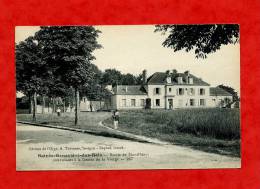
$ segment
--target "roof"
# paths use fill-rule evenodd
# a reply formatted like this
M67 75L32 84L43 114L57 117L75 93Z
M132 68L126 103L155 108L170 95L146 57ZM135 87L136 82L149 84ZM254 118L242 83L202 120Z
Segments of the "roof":
M114 87L114 94L119 95L147 95L146 89L140 85L118 85Z
M182 77L184 82L187 79L186 78L186 74L184 73L177 73L173 75L172 76L172 83L170 84L178 85L191 85L206 86L210 86L210 85L201 79L191 74L188 75L190 76L188 77L193 78L193 84L190 84L185 82L181 83L181 84L178 83L177 80L178 77ZM147 83L150 84L166 84L167 73L161 72L156 72L147 79Z
M210 96L232 96L232 94L231 94L225 90L219 87L211 87L210 90Z
M156 72L148 78L147 81L148 84L161 84L165 83L165 82L167 75L166 73L160 72Z

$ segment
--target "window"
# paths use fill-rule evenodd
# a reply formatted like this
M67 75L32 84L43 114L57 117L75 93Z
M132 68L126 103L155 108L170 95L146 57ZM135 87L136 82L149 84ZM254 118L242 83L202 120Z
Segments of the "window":
M156 99L156 106L160 106L160 99Z
M181 77L179 77L177 78L178 84L182 84L183 82L183 78Z
M201 95L205 95L205 89L201 88L199 90L199 94Z
M144 99L140 99L140 106L144 107L145 106L145 102Z
M167 83L171 83L171 77L167 77L166 79Z
M190 99L190 106L195 106L195 99Z
M155 94L160 94L160 88L155 88Z
M191 84L193 84L193 78L191 77L188 78L188 83Z
M194 88L189 88L189 93L188 91L189 95L195 95L195 91Z
M200 99L200 106L205 106L206 104L205 99Z
M131 106L136 106L136 100L135 99L131 99Z
M169 92L173 91L172 90L172 88L169 88Z
M126 99L122 99L122 106L124 106L125 108L126 104Z
M184 95L184 88L179 88L178 91L179 96L180 95Z

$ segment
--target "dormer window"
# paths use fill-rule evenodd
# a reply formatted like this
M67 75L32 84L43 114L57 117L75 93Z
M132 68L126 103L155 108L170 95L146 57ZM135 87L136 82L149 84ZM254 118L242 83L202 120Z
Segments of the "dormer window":
M191 84L193 84L193 78L191 77L188 78L188 83Z
M177 77L178 84L182 84L183 82L183 78L181 77Z
M168 76L166 79L167 84L168 83L171 83L171 77Z

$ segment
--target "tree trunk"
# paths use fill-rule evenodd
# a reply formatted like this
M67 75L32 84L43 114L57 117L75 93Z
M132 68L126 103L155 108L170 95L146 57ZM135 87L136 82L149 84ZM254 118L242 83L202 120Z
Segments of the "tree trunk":
M63 111L65 114L66 111L65 98L63 100Z
M56 101L55 103L55 98L52 98L52 112L54 115L55 111L55 105Z
M90 111L92 112L93 111L93 107L91 99L89 102L90 102Z
M106 110L108 110L108 102L106 102Z
M79 108L79 92L77 88L75 88L75 125L79 124L78 123Z
M32 101L31 94L29 94L28 98L29 98L28 102L29 100L29 114L33 113L32 112Z
M48 102L47 100L48 104L47 102L48 106L48 114L49 112L50 100L48 96Z
M36 121L37 105L37 99L36 92L34 92L33 95L33 121Z
M42 96L42 114L46 113L44 112L45 106L45 98L46 97Z

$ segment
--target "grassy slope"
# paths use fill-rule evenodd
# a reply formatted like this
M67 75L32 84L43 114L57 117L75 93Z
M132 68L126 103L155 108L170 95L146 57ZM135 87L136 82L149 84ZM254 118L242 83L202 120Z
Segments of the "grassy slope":
M59 117L58 118L57 114L38 114L36 115L37 119L37 123L45 124L58 125L69 127L85 129L90 130L96 130L101 131L99 130L103 128L102 127L98 127L98 122L99 122L111 116L111 113L107 112L81 112L79 115L79 121L77 126L74 125L74 113L66 113L61 115L63 116ZM17 120L22 121L26 121L31 122L32 120L32 115L28 114L17 114L16 116Z
M172 111L162 110L150 110L122 111L120 117L120 124L119 129L123 131L155 138L177 144L194 147L193 148L211 152L240 157L240 114L238 109L190 109L188 110L176 110ZM105 120L105 124L112 126L112 120L109 118Z

